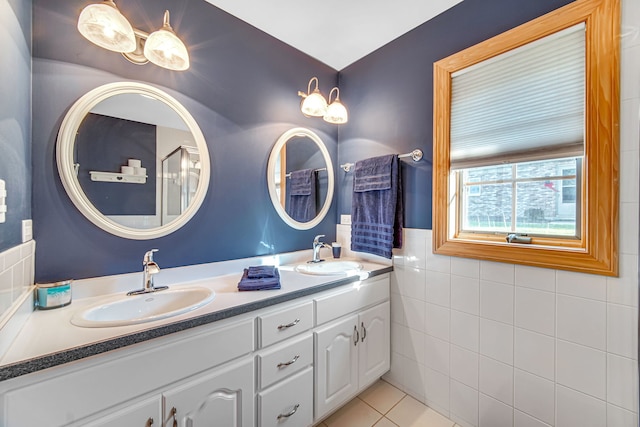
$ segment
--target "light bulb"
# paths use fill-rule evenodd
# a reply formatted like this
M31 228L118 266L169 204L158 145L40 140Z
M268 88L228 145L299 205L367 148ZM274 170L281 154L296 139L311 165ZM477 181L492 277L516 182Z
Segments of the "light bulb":
M328 122L334 124L342 124L348 122L348 113L346 108L341 102L339 98L339 89L335 86L331 91L329 95L329 100L330 104L327 108L326 112L323 116L323 119ZM336 92L336 99L331 103L331 96L335 90Z
M163 27L160 29L150 34L145 42L144 51L144 56L156 65L169 69L179 71L188 69L190 65L188 52L185 45L177 36L169 24L169 11L165 11Z
M106 0L101 3L89 5L82 10L78 20L78 30L86 39L99 46L112 51L119 52L130 52L136 49L136 44L135 35L131 25L128 21L119 11L113 1Z
M307 94L299 92L299 95L303 97L301 108L302 113L306 116L317 117L321 117L325 115L327 110L327 102L318 89L318 81L317 77L312 77L309 82ZM311 93L311 84L315 79L315 90Z

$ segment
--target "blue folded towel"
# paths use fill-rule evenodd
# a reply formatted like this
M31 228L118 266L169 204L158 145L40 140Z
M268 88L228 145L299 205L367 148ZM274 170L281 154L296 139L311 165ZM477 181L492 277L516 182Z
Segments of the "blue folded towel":
M401 178L399 171L399 163L397 155L386 155L356 162L354 181L354 190L352 200L352 217L351 250L370 253L388 258L392 258L392 248L401 248L402 244L403 210Z
M274 273L273 277L260 278L252 279L248 277L249 269L245 269L242 277L238 284L238 290L241 291L268 290L281 289L280 276L278 270L274 268Z
M286 210L290 217L296 221L303 222L311 221L317 215L316 190L316 181L317 173L312 169L305 169L291 172L289 183L289 194L287 208Z
M262 265L260 266L252 266L248 267L248 272L247 277L250 279L257 279L275 277L276 271L276 267L272 265Z

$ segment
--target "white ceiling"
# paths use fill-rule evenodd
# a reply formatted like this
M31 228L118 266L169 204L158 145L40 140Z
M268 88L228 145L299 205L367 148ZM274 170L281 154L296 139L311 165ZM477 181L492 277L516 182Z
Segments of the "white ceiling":
M322 0L318 1L302 0L205 0L208 2L339 71L377 49L453 6L463 0Z

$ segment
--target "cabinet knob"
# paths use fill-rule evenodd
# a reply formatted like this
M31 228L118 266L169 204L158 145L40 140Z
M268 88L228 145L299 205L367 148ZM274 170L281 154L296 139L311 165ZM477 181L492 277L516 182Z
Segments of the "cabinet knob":
M292 327L296 325L300 322L300 319L296 319L292 322L287 324L282 324L277 327L279 331L280 330L285 329Z
M285 414L279 414L277 417L278 421L279 420L283 418L288 418L295 414L297 411L300 405L301 404L296 404L292 410L289 413Z
M146 421L145 427L150 427L152 426L154 422L153 418L149 417L151 418L148 418L147 423Z

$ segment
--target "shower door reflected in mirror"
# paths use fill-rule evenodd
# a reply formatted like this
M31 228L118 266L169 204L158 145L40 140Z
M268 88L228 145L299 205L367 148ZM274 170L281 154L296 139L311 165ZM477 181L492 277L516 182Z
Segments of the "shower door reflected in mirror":
M200 156L197 148L188 146L181 146L162 159L162 223L165 224L180 216L186 210L195 194L198 184L200 176Z

